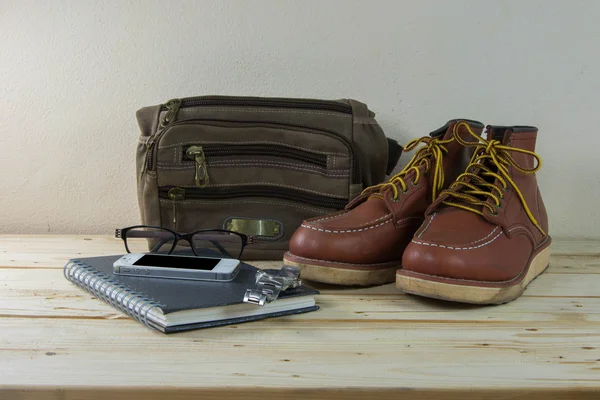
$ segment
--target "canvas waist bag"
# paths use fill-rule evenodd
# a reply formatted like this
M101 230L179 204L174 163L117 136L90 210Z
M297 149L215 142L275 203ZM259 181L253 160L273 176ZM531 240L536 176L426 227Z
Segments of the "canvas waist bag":
M142 224L165 227L183 233L204 229L227 229L253 236L254 243L246 247L242 259L280 259L287 248L290 237L305 219L342 209L366 187L383 181L396 165L402 149L395 141L386 138L373 113L363 103L350 99L333 101L305 99L211 96L169 100L166 104L142 108L136 113L141 132L137 149L137 186Z

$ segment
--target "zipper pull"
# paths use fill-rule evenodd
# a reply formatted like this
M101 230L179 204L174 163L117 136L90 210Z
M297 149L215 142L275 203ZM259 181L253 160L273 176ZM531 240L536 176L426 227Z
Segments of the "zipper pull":
M181 201L185 200L185 189L177 187L174 187L168 191L168 197L172 200L173 206L173 223L174 229L177 229L177 205L176 201Z
M186 151L186 156L189 158L194 159L196 163L196 167L195 182L196 186L201 188L206 187L209 183L209 177L206 164L206 160L204 152L202 146L190 146Z
M147 142L146 147L145 155L144 158L145 158L142 170L142 176L146 171L151 169L153 156L154 152L154 137L150 137Z
M160 128L164 128L171 124L176 118L180 107L182 102L181 99L172 99L163 105L167 108L167 112L160 123Z

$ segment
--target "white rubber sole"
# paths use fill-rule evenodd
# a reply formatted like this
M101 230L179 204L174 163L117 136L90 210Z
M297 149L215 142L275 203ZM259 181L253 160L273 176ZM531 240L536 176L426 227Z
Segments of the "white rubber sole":
M549 264L550 254L550 245L537 254L531 262L526 275L521 281L512 286L500 287L494 287L463 285L457 280L451 283L441 282L438 280L431 280L404 274L402 270L397 271L396 276L396 287L401 290L408 293L437 299L474 304L503 304L514 300L520 297L530 282L545 271Z
M330 284L352 286L365 286L380 285L394 282L396 278L396 272L400 266L390 267L392 268L366 270L348 269L322 266L299 262L284 258L283 263L286 265L295 266L301 268L301 278L303 279Z

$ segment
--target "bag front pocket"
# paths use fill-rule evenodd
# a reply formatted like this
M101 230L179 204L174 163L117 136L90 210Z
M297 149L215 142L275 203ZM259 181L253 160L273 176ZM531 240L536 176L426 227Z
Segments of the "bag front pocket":
M148 158L148 170L156 170L158 186L172 186L205 188L229 186L268 185L300 190L309 188L318 194L349 198L351 184L354 179L354 159L345 142L337 137L280 125L275 126L254 123L224 122L217 124L196 121L175 123L162 134Z
M186 155L188 160L197 160L200 165L210 152L215 157L222 157L228 154L232 157L249 156L273 157L298 161L314 166L326 167L330 169L348 169L348 185L361 184L360 160L352 143L344 136L335 132L306 126L256 121L208 120L189 120L177 122L161 132L149 142L146 160L146 170L154 170L158 163L170 163L181 163Z
M182 202L196 200L213 201L217 202L232 199L274 199L305 206L314 207L317 213L321 212L324 213L343 208L348 202L348 198L330 196L301 190L270 186L250 185L243 187L229 187L207 188L187 187L165 186L159 188L159 198L163 200L170 200L171 204L171 221L173 229L177 229L181 214L178 208L178 204Z
M298 171L332 177L348 178L349 170L328 168L330 156L323 153L318 153L288 146L271 144L231 144L223 145L213 144L211 145L187 145L182 147L182 166L193 166L195 170L195 185L201 188L206 187L210 181L210 170L214 171L215 168L255 168L276 169Z
M222 157L238 157L242 156L269 157L273 157L297 160L303 162L323 168L327 168L327 156L326 154L275 144L235 144L217 145L187 145L182 147L182 162L191 160L196 161L196 153L201 152L204 156L213 158Z

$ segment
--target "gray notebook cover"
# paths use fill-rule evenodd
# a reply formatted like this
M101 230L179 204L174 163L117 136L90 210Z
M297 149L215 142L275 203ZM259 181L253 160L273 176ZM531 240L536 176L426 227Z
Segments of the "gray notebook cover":
M246 290L255 287L255 275L257 268L244 263L240 263L240 270L235 279L229 282L209 282L125 276L113 274L113 264L121 255L71 259L65 267L65 277L69 280L148 326L166 333L240 323L285 315L296 314L317 310L318 306L217 321L211 321L165 327L145 318L144 312L157 305L165 315L178 311L241 304ZM136 296L134 309L139 308L138 312L134 312L126 305L118 304L106 293L109 289L115 293L119 290L133 292ZM278 298L285 298L318 294L319 292L304 285L298 288L282 292ZM89 282L94 282L97 287L101 287L103 292L99 293L90 286ZM74 268L78 268L84 272L77 274L73 274ZM83 273L87 279L82 279Z

